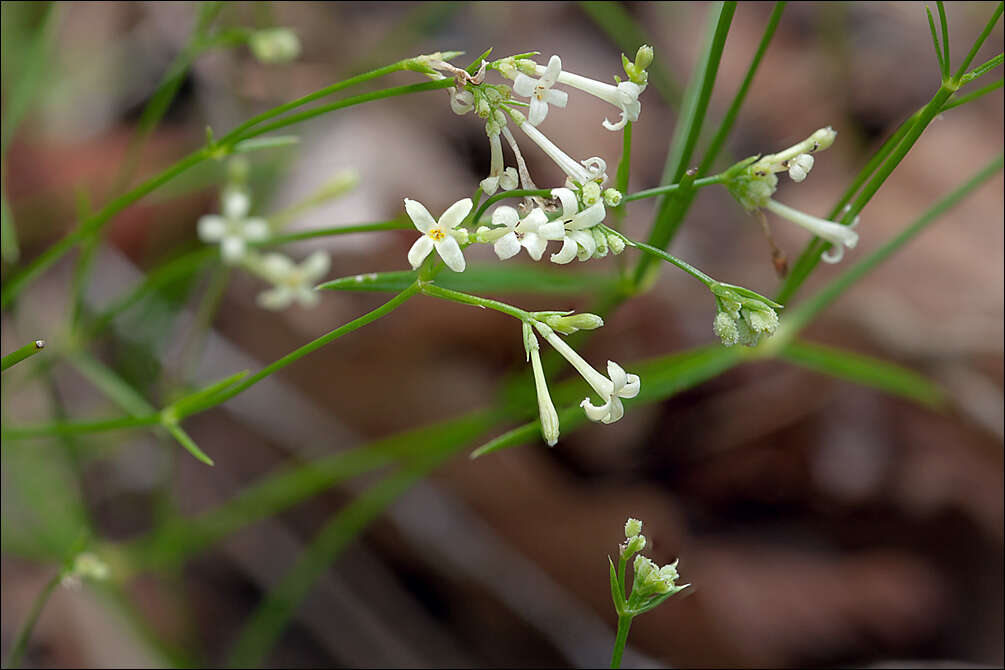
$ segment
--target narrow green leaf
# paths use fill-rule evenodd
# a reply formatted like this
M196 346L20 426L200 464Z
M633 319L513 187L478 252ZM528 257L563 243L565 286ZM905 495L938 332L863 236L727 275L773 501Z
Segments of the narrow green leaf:
M38 353L45 347L45 340L37 339L4 356L0 362L0 371L5 371L9 368Z
M7 91L0 138L0 158L5 156L11 140L24 115L28 112L38 90L46 81L44 73L49 61L49 50L55 31L59 9L59 3L51 2L46 6L42 17L27 49L23 70Z
M967 70L986 40L1001 17L1005 6L1005 2L1000 2L986 24L980 35L976 38L969 52L960 65L953 78L955 81L959 81Z
M211 384L188 395L174 402L165 411L180 418L187 416L192 413L190 409L205 403L247 377L251 372L247 370L243 370Z
M612 599L616 611L620 616L625 610L626 603L620 587L618 576L612 559L608 555L610 570L610 587Z
M127 412L134 416L140 416L152 414L157 411L146 398L117 374L88 353L81 351L70 356L68 360L74 368L107 397Z
M998 81L964 95L957 98L955 96L948 101L943 107L944 111L966 104L982 97L994 91L1002 88L1005 80L998 80Z
M233 153L248 153L264 149L284 147L298 144L300 140L299 136L287 135L281 135L283 136L261 137L239 141L233 147Z
M943 53L941 60L944 64L944 70L943 77L948 77L951 66L949 38L948 24L944 4L941 0L936 2L937 8L939 14L941 30Z
M165 423L164 425L167 430L177 441L184 448L198 460L206 465L213 466L214 464L213 460L201 450L191 437L178 425L174 423Z
M929 25L935 53L939 66L940 73L943 79L949 78L949 68L943 57L943 53L939 43L935 24L933 16L929 8L925 6L925 10Z
M964 75L961 80L961 84L967 83L976 79L1002 64L1005 59L1005 54L1000 53L985 63L979 66L970 72Z
M823 374L873 388L902 397L931 408L941 407L945 401L943 391L932 381L920 374L893 363L872 357L797 339L781 351L781 358L800 366Z

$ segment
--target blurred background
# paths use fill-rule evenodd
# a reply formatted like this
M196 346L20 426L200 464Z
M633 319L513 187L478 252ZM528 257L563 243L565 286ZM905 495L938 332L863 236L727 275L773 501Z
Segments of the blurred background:
M187 430L217 463L209 469L149 430L3 443L2 643L6 656L37 595L85 531L111 564L115 588L57 589L41 616L23 662L35 667L222 665L267 593L286 578L323 528L347 545L323 571L261 662L270 666L603 666L608 662L615 624L604 557L616 553L626 516L644 519L649 555L662 564L680 556L680 573L694 588L634 622L624 666L915 666L940 660L994 666L1003 664L1003 182L999 174L844 296L809 329L807 339L898 362L935 380L948 394L941 411L775 361L746 365L655 405L629 407L622 422L566 432L553 450L538 441L472 461L466 451L510 426L481 433L354 537L325 525L379 479L371 475L333 487L159 570L137 568L123 549L174 519L195 517L271 473L493 404L501 381L525 371L519 326L506 316L423 298L297 363L221 407L186 421ZM4 114L10 113L8 83L27 70L39 81L31 106L7 147L2 181L25 262L67 233L78 216L121 192L122 166L156 84L185 49L199 9L192 3L68 3L57 7L41 59L29 48L47 14L45 3L3 3ZM223 26L288 26L299 36L303 54L288 65L263 65L242 45L199 54L137 162L137 175L150 176L199 146L209 124L219 136L255 113L361 71L416 54L457 48L469 54L559 53L570 71L606 81L619 72L622 31L576 3L345 3L227 3L216 22ZM801 186L780 179L779 200L822 217L876 148L934 93L940 83L922 3L794 3L787 8L719 165L756 153L777 151L830 124L840 135ZM437 213L474 190L490 164L483 124L451 113L445 92L437 91L354 107L293 128L300 145L251 154L254 213L269 214L297 204L348 168L360 175L354 191L297 215L290 231L394 218L407 195ZM85 349L160 407L181 387L260 367L380 303L380 295L326 293L317 309L266 313L254 304L260 280L213 266L172 283L127 311ZM840 266L820 266L799 299L890 238L1002 150L1003 98L1000 90L938 118L862 214L861 241ZM3 318L2 352L44 336L52 349L3 375L3 424L122 415L62 353L78 345L65 336L74 254L40 278ZM216 211L226 165L211 163L179 178L115 217L97 254L84 304L98 311L160 264L197 247L198 216ZM624 3L666 70L662 91L649 86L635 134L631 191L657 185L676 116L675 103L697 58L709 6L704 3ZM629 362L712 342L713 303L701 285L668 268L649 292L619 307L583 351L588 360ZM702 190L672 250L714 276L771 295L779 284L762 230L722 189ZM318 247L333 254L331 277L404 268L414 230L320 239L287 248L299 260ZM602 156L615 166L622 136L599 127L610 107L572 91L567 110L554 110L541 129L573 155ZM742 2L736 12L709 109L717 122L743 78L773 5ZM964 54L995 8L993 3L953 3L948 7L954 63ZM528 309L585 309L591 296L514 294L505 299ZM774 239L793 261L807 240L806 232L772 218ZM538 184L559 183L556 167L528 143L523 150ZM644 237L654 209L649 199L629 206L625 232ZM1000 21L975 62L1003 51ZM614 258L572 269L610 273ZM485 248L468 253L469 263L491 260ZM418 80L405 72L381 86Z

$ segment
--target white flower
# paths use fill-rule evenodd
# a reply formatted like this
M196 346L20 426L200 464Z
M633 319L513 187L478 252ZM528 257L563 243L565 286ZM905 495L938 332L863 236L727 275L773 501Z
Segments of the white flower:
M265 274L275 286L259 294L257 303L264 308L272 310L283 310L296 301L303 307L308 308L315 306L319 301L318 295L314 290L314 286L328 272L330 265L330 257L325 251L316 251L298 266L289 258L280 254L267 254L262 261L262 268Z
M562 108L566 107L568 96L567 92L551 89L559 78L562 70L561 59L556 54L550 58L548 65L539 69L540 79L536 80L522 73L516 74L513 87L514 93L531 99L528 118L529 123L536 126L546 119L549 104Z
M529 123L517 112L512 112L518 124L525 134L541 148L566 174L575 184L582 185L595 179L602 184L607 180L606 169L606 164L602 159L594 157L578 163L553 143L535 127Z
M812 168L815 162L814 157L810 154L804 153L798 155L789 162L789 176L795 182L800 182L804 180Z
M474 105L474 96L472 92L465 89L458 90L454 87L447 88L450 98L450 103L452 111L458 115L464 115L473 109Z
M843 257L845 247L854 248L857 244L859 236L853 229L858 223L858 216L849 226L816 217L787 206L769 198L764 207L769 210L784 218L805 228L817 236L833 244L832 248L821 256L822 260L829 263L838 263Z
M519 178L516 168L510 167L505 167L504 163L499 130L495 132L488 132L491 160L489 176L480 182L481 189L487 195L493 195L500 187L504 190L514 190L518 184Z
M516 210L508 206L500 206L493 212L492 223L498 228L492 229L480 228L479 233L480 240L494 241L494 249L500 260L505 260L517 254L522 246L535 261L540 260L549 240L562 240L566 232L561 221L549 221L543 210L537 207L521 220Z
M249 196L244 191L237 189L227 189L221 198L223 215L204 215L198 222L198 236L206 243L219 242L223 260L229 264L235 264L244 257L248 242L264 241L269 236L269 228L265 219L247 216L250 206Z
M528 322L523 322L523 333L525 349L532 366L539 409L542 436L549 447L553 446L557 443L560 432L559 418L548 389L539 352L539 344Z
M587 397L580 404L588 419L608 424L617 421L625 414L621 398L634 398L640 391L640 378L636 375L626 373L622 367L613 361L608 361L608 371L610 378L604 376L590 365L548 326L540 321L535 321L534 325L544 338L565 358L604 401L601 406L594 406Z
M456 272L463 272L466 266L458 240L467 241L467 230L455 230L471 211L473 204L470 198L459 200L449 207L438 220L434 220L426 208L419 202L406 198L404 202L407 213L418 230L423 234L412 246L408 253L408 259L413 269L417 269L434 248L449 268Z
M566 264L578 256L582 262L591 258L597 249L596 239L588 229L602 222L606 215L606 211L603 202L598 202L580 212L575 194L571 190L564 188L552 189L552 196L558 198L562 202L563 212L559 219L566 231L562 248L559 252L551 256L551 261L558 264Z
M644 91L645 86L631 81L624 81L614 85L578 75L565 71L560 71L557 81L595 96L607 102L620 109L622 118L616 123L612 123L605 119L602 125L607 129L614 131L622 129L629 121L634 122L638 120L641 110L641 104L638 99L640 94ZM538 65L538 72L543 69Z

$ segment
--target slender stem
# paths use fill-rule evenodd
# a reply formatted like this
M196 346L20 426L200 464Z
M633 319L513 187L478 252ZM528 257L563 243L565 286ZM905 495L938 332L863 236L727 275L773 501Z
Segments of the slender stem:
M627 193L629 183L631 159L632 143L633 126L632 122L627 122L623 130L623 141L622 154L617 168L615 188L623 194Z
M160 413L143 416L80 422L52 422L42 425L6 428L2 428L2 435L4 439L21 439L59 435L71 435L150 426L161 424L162 420Z
M618 622L617 633L612 654L610 668L615 669L620 668L622 658L633 616L628 614L624 614L618 616Z
M478 223L485 212L490 206L503 199L521 197L538 197L551 198L551 189L540 189L536 190L530 189L515 189L515 190L500 192L488 198L479 206L474 215L470 220L474 224Z
M34 628L45 605L53 592L60 583L64 573L60 571L49 580L36 598L26 621L18 635L5 665L8 669L18 667Z
M266 246L279 245L307 239L367 232L409 229L415 228L412 224L399 218L381 222L341 226L317 229L275 236L261 242L252 243L256 246Z
M4 371L22 361L38 353L44 348L46 344L45 340L38 339L25 345L11 353L3 357L0 369L0 371Z
M529 321L535 319L531 313L511 305L494 300L464 293L428 283L423 283L420 290L423 294L465 304L496 310L523 321Z
M606 232L618 236L628 245L636 248L652 256L668 262L683 270L697 279L707 286L710 287L719 283L705 273L683 260L674 256L663 250L645 243L634 240L626 236L621 233L601 224L601 228Z
M644 190L629 194L623 198L623 202L628 202L662 195L674 192L681 188L681 183L676 183ZM690 188L699 188L711 185L723 183L726 177L722 174L719 174L694 180Z
M1002 88L1003 84L1005 80L998 80L998 81L971 92L958 98L954 96L943 106L942 111L946 111L953 108L966 104L998 89Z

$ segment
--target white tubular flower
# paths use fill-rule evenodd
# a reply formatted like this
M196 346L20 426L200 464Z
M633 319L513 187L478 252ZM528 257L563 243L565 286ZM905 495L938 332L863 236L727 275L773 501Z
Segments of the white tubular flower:
M562 240L566 232L561 221L549 221L543 210L537 207L521 220L516 210L508 206L500 206L493 212L492 221L496 229L479 229L479 239L486 241L494 241L494 250L501 261L516 256L521 247L525 248L534 261L540 260L549 240Z
M587 230L603 221L606 215L606 211L603 202L598 202L582 211L578 211L578 203L575 195L571 190L564 188L552 189L552 195L560 200L563 210L561 217L556 220L561 222L566 231L562 248L559 252L551 255L551 261L558 264L567 264L577 257L582 261L589 260L597 250L597 243L592 233Z
M525 120L518 120L518 124L525 134L541 148L566 174L574 183L581 185L593 180L598 180L603 185L607 177L605 173L606 165L600 158L591 158L581 162L577 162L553 143L534 126Z
M205 215L198 220L198 237L206 243L220 242L222 259L229 264L235 264L243 258L247 249L247 243L265 240L269 234L269 228L265 219L254 217L247 217L250 207L250 199L247 193L239 189L226 189L221 197L223 215Z
M776 201L769 199L765 205L765 208L784 218L805 228L817 236L832 244L832 248L821 256L822 260L829 263L836 263L843 259L844 248L854 248L857 244L859 236L853 229L858 223L858 216L849 226L816 217L787 206Z
M539 409L542 437L550 448L557 443L560 432L559 418L549 392L540 357L538 341L529 324L524 321L523 326L523 333L525 349L532 366Z
M298 266L289 258L280 254L268 254L262 260L262 268L270 280L274 283L274 287L259 294L258 302L261 307L271 310L282 310L297 302L301 307L308 308L316 306L319 301L318 294L314 291L314 287L322 277L326 275L330 267L330 257L325 251L316 251Z
M641 104L638 99L640 94L644 91L645 86L631 81L623 81L616 85L606 83L565 71L560 71L557 77L557 81L595 96L620 109L622 118L616 123L611 123L606 117L602 125L607 129L613 131L621 130L629 121L636 122L640 116ZM542 66L538 66L539 72L543 70Z
M457 201L442 214L439 220L435 220L420 202L404 198L406 211L416 228L423 234L412 246L408 253L408 259L413 269L417 269L434 248L449 268L456 272L463 272L466 266L458 240L467 241L467 230L455 230L470 212L473 206L472 200L468 198Z
M561 59L556 54L550 58L548 65L539 68L540 79L535 80L523 73L516 74L513 87L514 93L531 99L528 118L529 123L535 126L544 121L547 115L549 104L562 108L566 107L569 96L566 92L552 89L562 71Z
M504 190L514 190L519 182L517 170L512 167L505 167L499 131L494 133L489 132L490 152L491 157L490 172L489 176L480 182L481 189L487 195L493 195L500 187Z
M609 378L601 374L588 363L547 325L536 320L534 325L542 336L565 358L604 401L604 405L594 406L587 397L580 403L588 419L608 424L618 421L625 413L621 398L634 398L640 391L640 378L636 375L626 373L623 368L613 361L608 361Z

